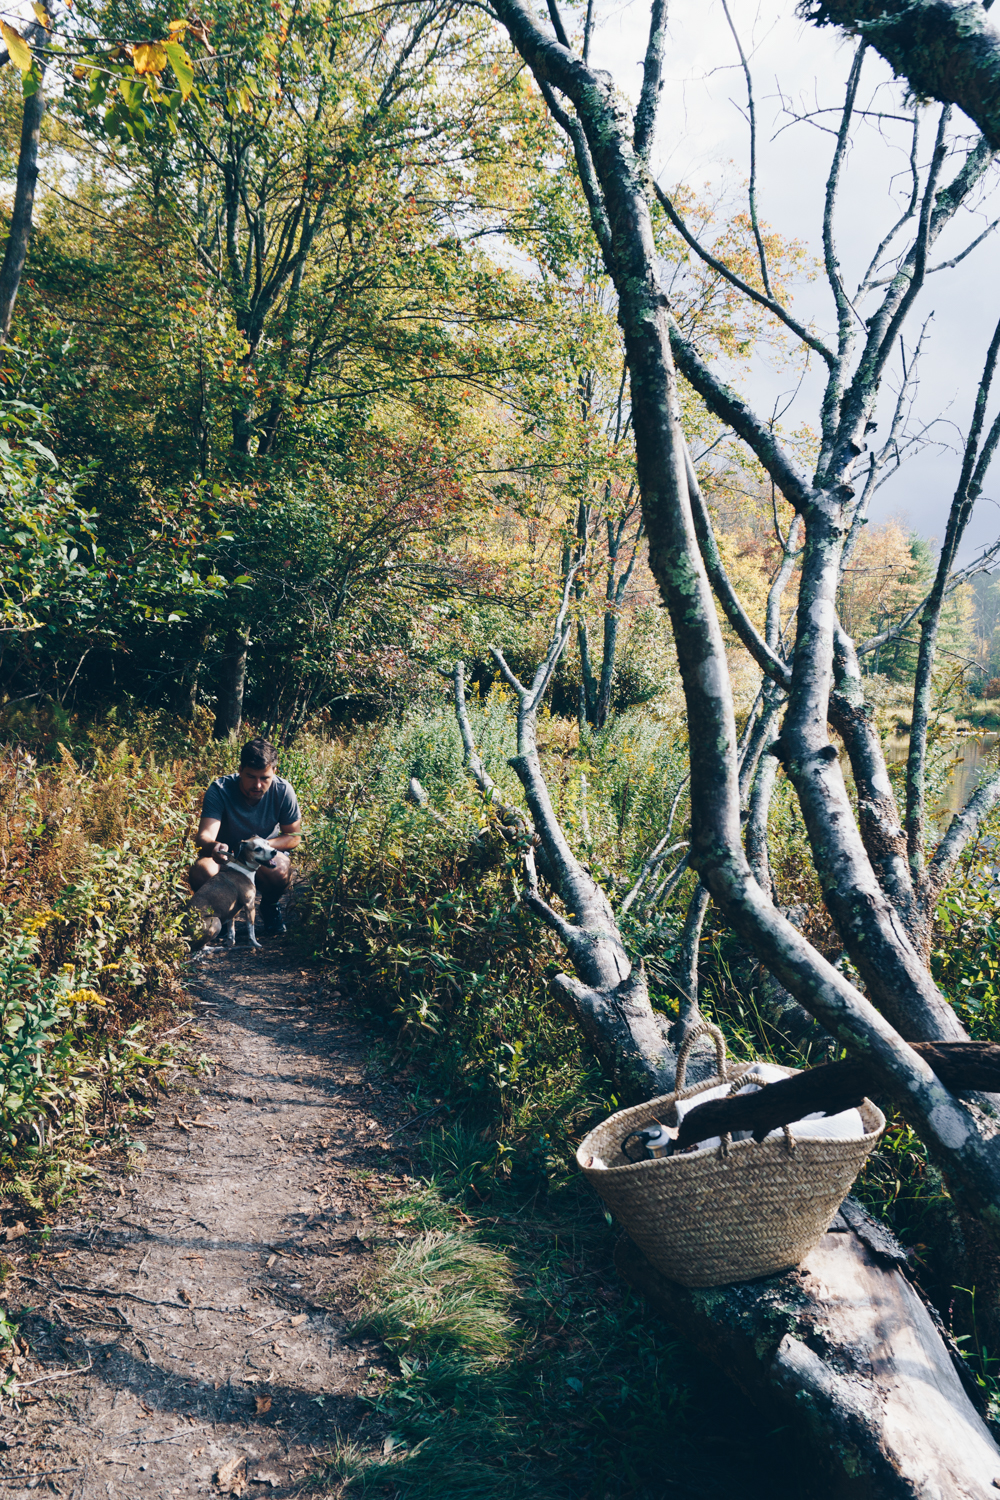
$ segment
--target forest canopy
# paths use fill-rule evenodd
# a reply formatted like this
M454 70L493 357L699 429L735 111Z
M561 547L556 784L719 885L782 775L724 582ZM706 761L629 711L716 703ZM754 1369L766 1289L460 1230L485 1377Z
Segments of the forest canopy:
M620 329L611 284L596 249L566 140L496 28L479 11L420 5L383 11L238 5L193 24L123 7L79 7L59 20L46 66L61 69L42 117L41 184L5 369L8 486L3 691L10 702L101 712L124 693L139 706L213 712L220 734L237 727L242 709L282 734L312 713L368 714L428 681L427 669L462 654L490 681L489 643L531 655L540 642L536 620L556 599L568 549L587 548L576 582L577 644L560 669L559 703L599 726L609 710L670 690L670 639L644 559ZM685 412L709 460L710 497L732 565L761 608L775 560L766 477L689 390ZM677 318L706 354L745 371L774 324L660 219L658 245ZM884 552L882 585L858 558L844 605L876 629L901 617L926 565L915 559L911 586L898 573L898 525L867 537L865 553ZM754 224L745 209L721 207L681 185L672 196L723 266L758 282ZM764 227L770 282L779 297L813 267L803 246ZM4 150L12 171L18 155L20 81L4 70ZM968 603L955 623L985 682L993 676L988 643L973 647ZM136 58L132 38L160 32L168 40ZM902 645L876 666L891 677Z

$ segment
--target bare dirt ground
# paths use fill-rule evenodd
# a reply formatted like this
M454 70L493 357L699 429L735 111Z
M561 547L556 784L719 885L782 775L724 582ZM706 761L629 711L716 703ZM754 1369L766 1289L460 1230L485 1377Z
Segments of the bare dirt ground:
M345 1335L352 1289L370 1254L377 1198L400 1183L402 1160L391 1151L406 1133L386 1139L405 1117L403 1101L380 1079L377 1094L366 1077L367 1040L328 981L298 961L287 939L272 942L259 954L244 946L212 956L189 971L195 1047L215 1060L207 1076L175 1087L141 1137L148 1151L137 1168L107 1169L102 1187L77 1198L44 1243L22 1236L5 1251L14 1268L3 1290L27 1341L17 1356L20 1410L0 1421L0 1486L11 1499L46 1490L76 1500L161 1500L190 1495L291 1496L312 1485L340 1435L354 1434L367 1412L357 1392L380 1371L378 1346ZM337 1482L311 1492L337 1494Z

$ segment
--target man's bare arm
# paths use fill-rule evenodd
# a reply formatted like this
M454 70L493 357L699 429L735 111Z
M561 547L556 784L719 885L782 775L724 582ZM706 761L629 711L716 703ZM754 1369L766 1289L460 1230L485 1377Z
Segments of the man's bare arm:
M301 818L292 823L279 825L281 830L280 836L273 837L268 841L275 849L288 851L296 848L301 840Z
M201 848L205 854L213 857L230 852L227 844L218 841L221 820L204 817L200 821L198 829L194 837L195 844Z

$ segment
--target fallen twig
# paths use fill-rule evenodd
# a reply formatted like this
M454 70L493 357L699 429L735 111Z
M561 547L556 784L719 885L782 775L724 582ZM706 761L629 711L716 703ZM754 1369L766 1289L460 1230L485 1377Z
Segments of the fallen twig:
M196 1023L197 1018L192 1017L181 1024L160 1034L158 1039L174 1034Z
M212 1311L221 1314L227 1314L235 1310L208 1304L192 1304L179 1301L158 1300L154 1301L120 1289L89 1287L71 1283L61 1283L50 1277L49 1284L59 1291L77 1292L89 1296L102 1296L116 1298L123 1298L154 1307L169 1307L186 1311L201 1310ZM43 1288L47 1284L40 1279L22 1272L15 1272L20 1278Z
M50 1374L27 1382L17 1381L18 1392L46 1382L68 1378L87 1373L94 1367L92 1357L88 1354L88 1366Z
M440 1104L412 1118L388 1133L385 1139L390 1139L396 1134L400 1132L411 1128L430 1116L443 1110L450 1111L450 1106L444 1104Z
M2 1476L3 1482L8 1483L12 1480L27 1478L38 1479L57 1475L83 1472L79 1467L72 1467L49 1471L22 1471L18 1473Z

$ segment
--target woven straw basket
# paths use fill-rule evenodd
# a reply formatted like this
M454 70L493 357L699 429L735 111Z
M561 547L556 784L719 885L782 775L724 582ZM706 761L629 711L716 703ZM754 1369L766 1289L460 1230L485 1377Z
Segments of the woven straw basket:
M727 1063L723 1034L705 1022L689 1035L678 1059L676 1092L616 1113L587 1135L577 1150L577 1160L590 1182L649 1261L671 1279L689 1287L720 1285L775 1274L798 1264L817 1244L885 1127L885 1117L867 1098L860 1108L865 1135L856 1140L794 1139L787 1130L782 1138L756 1142L751 1139L687 1153L630 1163L619 1147L626 1136L654 1118L672 1121L671 1108L678 1098L690 1098L727 1080L737 1086L750 1065ZM707 1030L716 1039L718 1075L690 1088L684 1088L686 1062L692 1043ZM595 1155L607 1163L607 1171L585 1165Z

